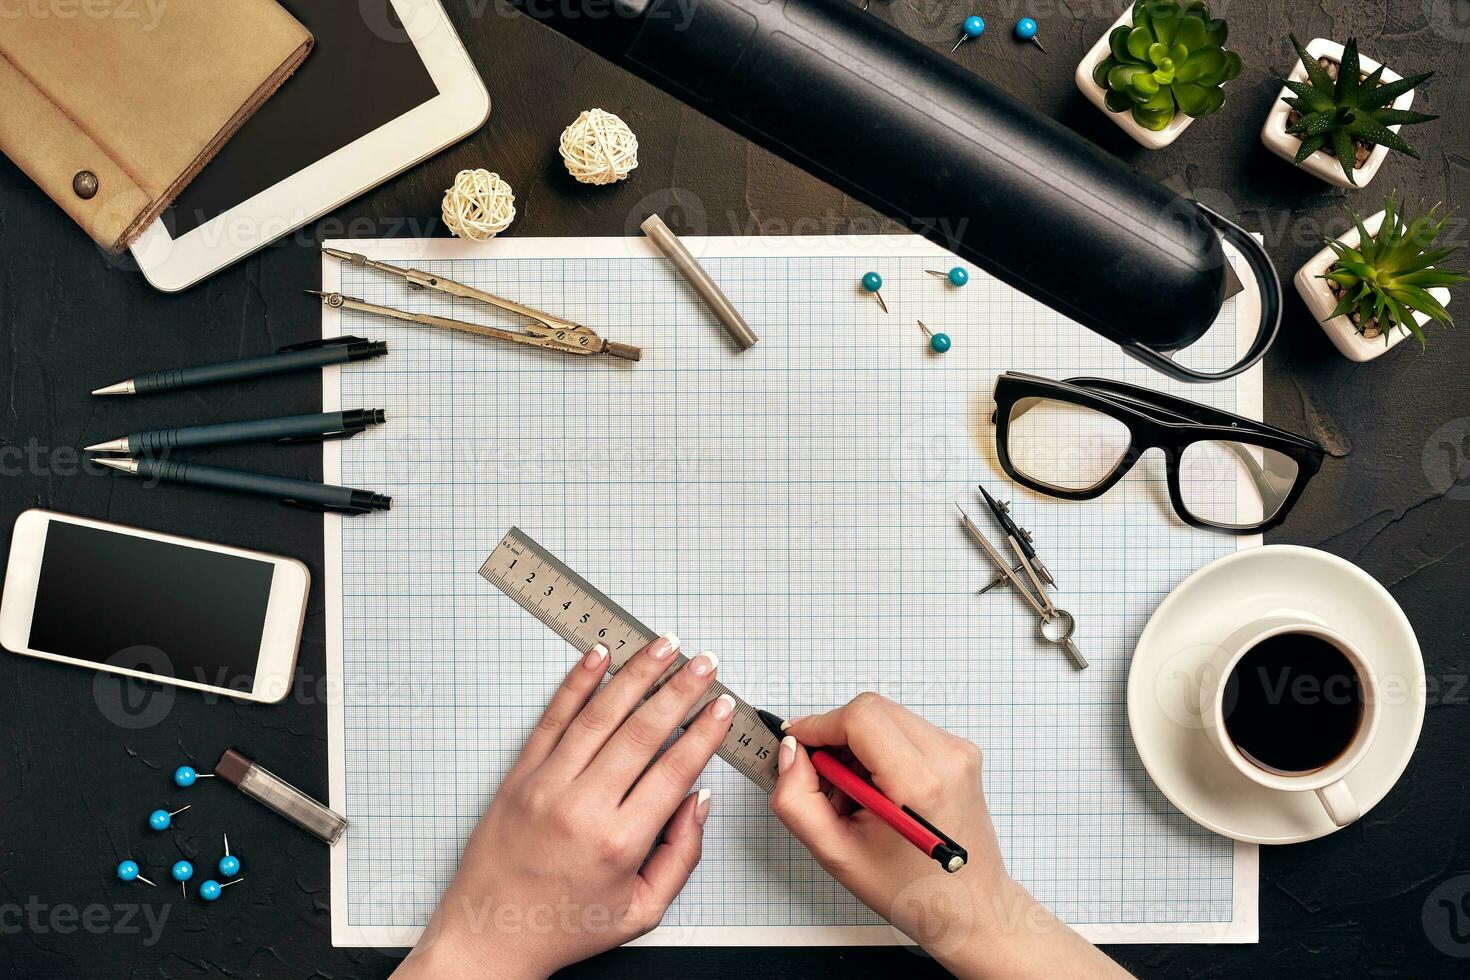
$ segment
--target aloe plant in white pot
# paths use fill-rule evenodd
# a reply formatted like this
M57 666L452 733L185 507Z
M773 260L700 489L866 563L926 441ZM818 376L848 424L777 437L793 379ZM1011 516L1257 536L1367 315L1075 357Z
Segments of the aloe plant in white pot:
M1241 69L1240 55L1224 49L1228 30L1225 20L1211 17L1204 0L1139 0L1126 10L1079 63L1074 80L1084 95L1141 145L1155 150L1171 144L1196 117L1218 111L1225 99L1223 85L1238 76Z
M1391 196L1383 211L1365 220L1349 209L1354 226L1303 265L1293 278L1298 292L1339 351L1352 360L1361 362L1376 358L1412 334L1424 345L1423 329L1431 320L1450 326L1448 286L1467 281L1470 275L1440 265L1458 250L1458 245L1436 247L1436 243L1449 218L1439 214L1437 206L1420 215L1402 213Z
M1299 59L1262 126L1262 142L1275 154L1302 167L1327 182L1347 189L1368 185L1393 149L1418 159L1418 154L1400 134L1401 127L1436 120L1435 115L1411 111L1415 88L1434 74L1430 72L1405 78L1373 60L1359 55L1355 37L1343 45L1318 37L1303 47L1293 34L1291 40Z

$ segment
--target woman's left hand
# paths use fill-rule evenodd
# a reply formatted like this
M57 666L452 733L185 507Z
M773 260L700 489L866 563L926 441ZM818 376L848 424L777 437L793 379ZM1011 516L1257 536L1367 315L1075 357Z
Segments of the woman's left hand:
M708 791L689 792L730 728L734 704L727 694L705 706L673 745L654 761L659 749L706 693L716 677L717 658L702 652L674 674L655 695L639 703L677 656L678 639L671 635L658 638L634 655L602 691L593 696L607 668L608 652L600 643L571 669L468 842L458 870L417 947L395 976L495 977L504 980L541 980L560 968L636 938L656 927L700 859L703 827L710 805Z

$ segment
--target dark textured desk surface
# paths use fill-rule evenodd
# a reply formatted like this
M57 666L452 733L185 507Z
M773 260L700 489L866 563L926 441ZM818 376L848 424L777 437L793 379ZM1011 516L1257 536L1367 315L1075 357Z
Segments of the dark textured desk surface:
M0 159L0 462L0 522L34 505L300 556L321 580L321 520L262 501L163 487L151 490L77 465L78 447L169 417L200 422L316 408L320 386L309 378L264 381L134 402L88 398L89 389L140 369L253 354L318 335L319 309L299 291L319 283L316 242L325 237L440 234L438 199L457 169L486 165L514 182L519 210L514 236L633 234L646 194L679 187L702 203L710 235L898 231L866 209L523 17L478 2L454 15L496 102L489 126L458 146L182 295L165 295L100 253L17 169ZM0 968L13 977L384 977L397 959L381 951L331 948L327 850L215 782L172 793L167 773L186 760L206 771L225 745L238 745L319 797L327 795L322 594L312 593L296 696L279 706L253 706L180 694L162 723L129 731L100 710L92 673L0 653ZM1465 764L1470 738L1466 618L1470 525L1470 334L1435 330L1425 354L1408 342L1377 362L1357 366L1339 357L1289 286L1285 325L1265 370L1267 419L1317 436L1332 455L1276 541L1316 545L1358 563L1392 591L1418 632L1430 681L1429 706L1418 752L1396 789L1362 821L1326 840L1261 852L1260 945L1237 947L1116 947L1112 954L1141 975L1212 976L1436 975L1461 965L1445 951L1469 954L1470 877L1447 886L1460 918L1438 904L1435 887L1470 870ZM1040 0L1028 5L977 5L991 31L953 56L1040 110L1057 117L1154 176L1265 233L1271 255L1287 278L1327 233L1343 230L1345 201L1372 214L1394 188L1412 200L1470 203L1470 151L1463 122L1470 110L1470 11L1463 0L1340 0L1304 5L1234 2L1225 11L1247 66L1220 114L1198 121L1170 150L1143 152L1084 100L1070 81L1077 60L1117 14L1116 3ZM1264 150L1257 133L1277 90L1269 74L1291 66L1288 29L1304 38L1360 36L1365 51L1403 72L1439 69L1415 103L1445 117L1411 132L1424 160L1393 156L1369 189L1345 194L1293 169ZM766 977L939 975L934 965L902 950L621 950L569 971L572 976ZM238 840L279 841L278 850L253 849L246 885L213 907L115 880L111 868L126 851L157 868L181 845L209 846L185 814L172 835L144 837L140 817L166 799L224 808ZM560 127L592 105L621 113L641 139L641 167L621 187L585 188L568 179L554 151ZM874 14L947 51L969 6L919 0L874 0ZM228 452L237 464L320 478L320 452L253 447ZM1023 12L1037 17L1049 54L1012 41L1007 30ZM118 911L132 901L167 920L156 938L146 917ZM1452 310L1470 308L1470 291L1458 290Z

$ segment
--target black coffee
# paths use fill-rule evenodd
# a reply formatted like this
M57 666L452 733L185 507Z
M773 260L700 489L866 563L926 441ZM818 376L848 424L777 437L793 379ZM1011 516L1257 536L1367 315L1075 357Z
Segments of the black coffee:
M1363 708L1359 678L1351 662L1336 646L1312 634L1284 633L1263 640L1240 659L1226 682L1223 702L1225 726L1229 738L1242 754L1263 769L1282 774L1299 774L1321 769L1335 760L1351 743L1362 720Z

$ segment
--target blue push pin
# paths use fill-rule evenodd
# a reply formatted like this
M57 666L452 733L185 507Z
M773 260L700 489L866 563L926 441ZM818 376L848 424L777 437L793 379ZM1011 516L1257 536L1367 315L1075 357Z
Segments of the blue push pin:
M155 883L145 877L141 876L138 864L131 860L124 860L117 867L116 873L118 878L124 882L141 881L148 885L156 887Z
M962 267L956 266L945 272L937 270L924 270L929 274L939 278L947 279L950 284L955 287L962 287L967 284L969 277L967 270Z
M182 788L192 787L198 778L214 778L214 774L199 774L191 766L183 765L176 769L173 777L176 785Z
M187 806L171 812L163 809L154 810L149 816L148 821L150 827L156 831L165 831L171 826L172 817L187 810L191 807Z
M227 877L232 877L239 874L241 864L238 858L230 854L227 833L224 837L224 856L218 861L218 869L221 875Z
M871 271L864 274L861 279L861 285L863 289L873 294L885 314L889 312L881 295L880 290L883 284L883 279L877 272Z
M934 333L921 321L917 321L922 330L929 339L929 347L935 354L942 354L951 349L952 341L948 334L942 332Z
M222 884L212 879L202 882L199 891L200 899L211 903L219 898L223 888L239 883L244 878L239 878Z
M960 37L952 49L952 54L965 41L979 38L985 30L985 21L979 15L970 15L961 23L962 32Z
M1029 40L1045 53L1045 49L1037 37L1038 29L1037 22L1031 17L1022 17L1017 22L1014 29L1016 37L1021 40Z
M194 869L190 862L185 860L181 860L172 865L171 874L174 879L180 883L183 896L187 898L186 882L193 877Z

